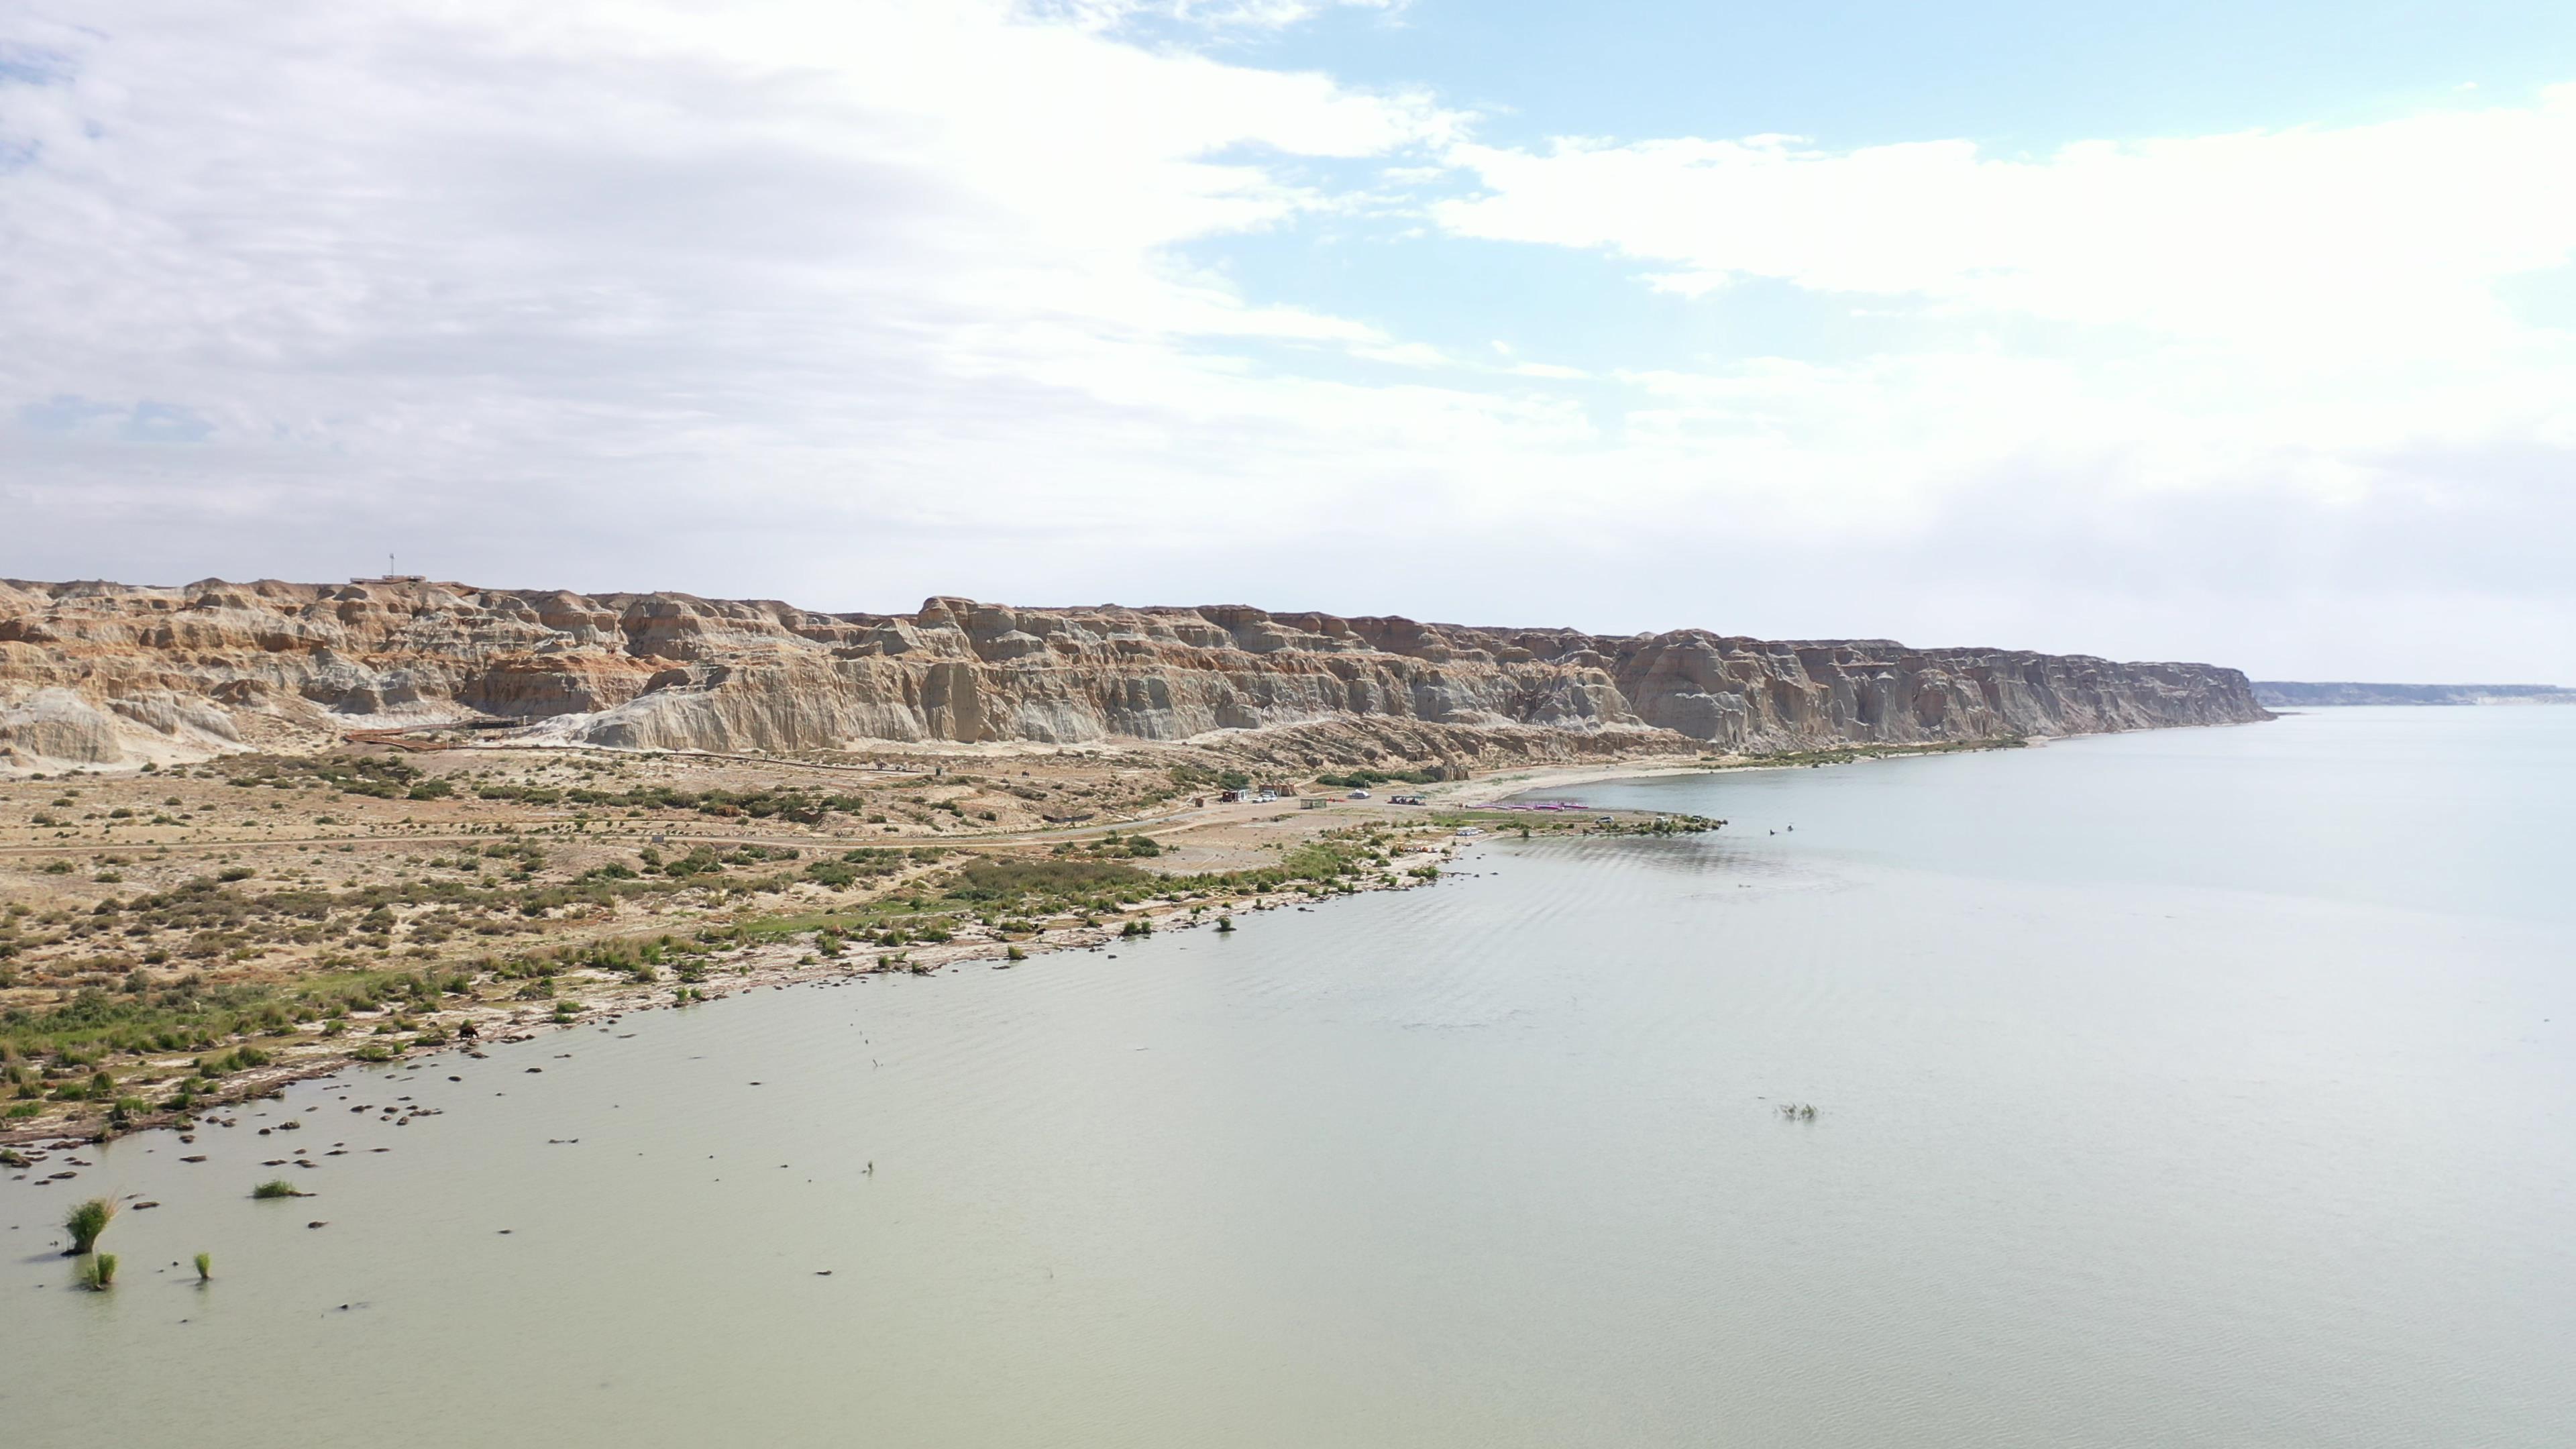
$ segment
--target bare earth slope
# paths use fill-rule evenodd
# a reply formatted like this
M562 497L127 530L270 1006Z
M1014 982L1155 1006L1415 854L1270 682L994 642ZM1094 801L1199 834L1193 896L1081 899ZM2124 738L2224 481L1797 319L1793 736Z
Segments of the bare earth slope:
M1654 736L1666 744L1753 753L1864 743L1948 742L2266 719L2243 673L2202 664L2132 663L1984 648L1914 649L1885 640L1774 642L1689 630L1611 638L1558 629L1489 629L1239 607L1021 609L934 597L913 615L822 614L775 602L706 600L680 594L582 595L421 582L321 585L208 581L180 587L0 582L0 768L28 770L199 758L222 751L332 741L342 729L501 716L568 743L712 751L833 749L866 741L1069 744L1116 739L1177 741L1218 731L1335 721L1440 726L1449 738L1485 731Z

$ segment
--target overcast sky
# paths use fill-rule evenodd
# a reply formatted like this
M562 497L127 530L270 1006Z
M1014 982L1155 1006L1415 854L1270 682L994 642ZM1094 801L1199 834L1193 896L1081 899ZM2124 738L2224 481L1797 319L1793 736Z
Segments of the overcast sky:
M822 609L906 610L934 591L1019 603L1247 603L1448 620L2003 645L2237 664L2263 677L2576 681L2576 6L2483 4L1914 5L1292 0L659 4L646 0L22 0L0 7L0 576L152 582L417 571L479 584L775 597Z

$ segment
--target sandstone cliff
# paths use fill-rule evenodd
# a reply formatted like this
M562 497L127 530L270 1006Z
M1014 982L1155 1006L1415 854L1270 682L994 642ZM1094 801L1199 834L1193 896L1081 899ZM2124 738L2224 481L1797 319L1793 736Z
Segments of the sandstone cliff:
M774 602L482 589L435 583L316 585L208 581L177 588L0 582L0 766L26 770L187 758L358 728L495 716L528 723L535 737L618 746L731 751L833 748L860 742L1162 741L1337 720L1410 727L1448 749L1477 731L1561 737L1648 737L1752 753L1866 742L1934 742L2250 721L2266 718L2241 672L2199 664L2133 663L1982 648L1916 649L1881 640L1771 642L1691 630L1613 638L1560 629L1489 629L1238 607L1018 609L936 597L912 615L821 614Z

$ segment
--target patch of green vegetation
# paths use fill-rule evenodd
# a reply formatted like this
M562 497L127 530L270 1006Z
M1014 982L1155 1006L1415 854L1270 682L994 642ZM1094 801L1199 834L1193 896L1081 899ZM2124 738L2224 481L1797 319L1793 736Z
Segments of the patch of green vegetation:
M466 971L346 971L290 984L246 983L211 985L194 974L142 993L116 994L94 986L81 989L68 1000L46 1008L17 1007L0 1014L0 1054L87 1064L110 1052L159 1053L206 1051L235 1036L292 1033L299 1023L402 1001L433 1009L442 997L469 992L472 978ZM211 1078L269 1063L270 1055L256 1046L243 1046L201 1059L201 1073ZM487 958L478 969L494 971L503 964Z
M1253 782L1250 775L1239 769L1216 769L1187 763L1171 767L1170 777L1175 784L1187 789L1241 790L1249 788Z
M1396 782L1428 785L1444 779L1440 770L1428 767L1394 771L1365 768L1314 776L1316 783L1344 788L1364 788L1374 785Z
M403 798L424 777L420 771L397 757L356 754L334 754L305 757L235 756L221 763L229 784L238 787L294 788L302 783L332 787L342 793L387 799Z
M714 790L694 792L667 786L654 786L618 791L485 781L474 789L478 798L544 806L562 803L633 810L693 812L718 818L780 819L796 823L820 823L833 813L859 815L869 807L863 796L820 793L789 787L742 791Z
M1808 751L1789 751L1726 761L1704 762L1701 768L1722 769L1810 767L1870 760L2027 747L2028 741L2021 736L2005 736L1991 739L1899 744L1863 744Z
M964 866L948 890L950 898L961 901L1012 901L1025 896L1058 897L1097 893L1102 888L1152 884L1157 878L1135 867L1106 860L1046 859L994 857L975 860Z
M94 1197L74 1205L67 1214L63 1225L72 1242L65 1255L89 1254L118 1211L114 1201L104 1197Z

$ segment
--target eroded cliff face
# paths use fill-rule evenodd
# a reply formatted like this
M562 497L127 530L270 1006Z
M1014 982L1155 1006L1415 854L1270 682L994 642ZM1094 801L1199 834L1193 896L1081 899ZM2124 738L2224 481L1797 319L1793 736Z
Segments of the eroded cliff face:
M0 764L25 770L186 758L275 743L286 734L490 716L526 721L542 737L615 746L726 751L834 748L863 742L1158 741L1339 719L1491 730L1655 734L1738 752L2096 732L2266 719L2241 672L2201 664L2133 663L1992 649L1914 649L1889 641L1770 642L1693 630L1615 638L1551 629L1488 629L1238 607L1021 609L936 597L912 615L818 614L776 602L480 589L450 584L197 584L176 588L0 582Z

